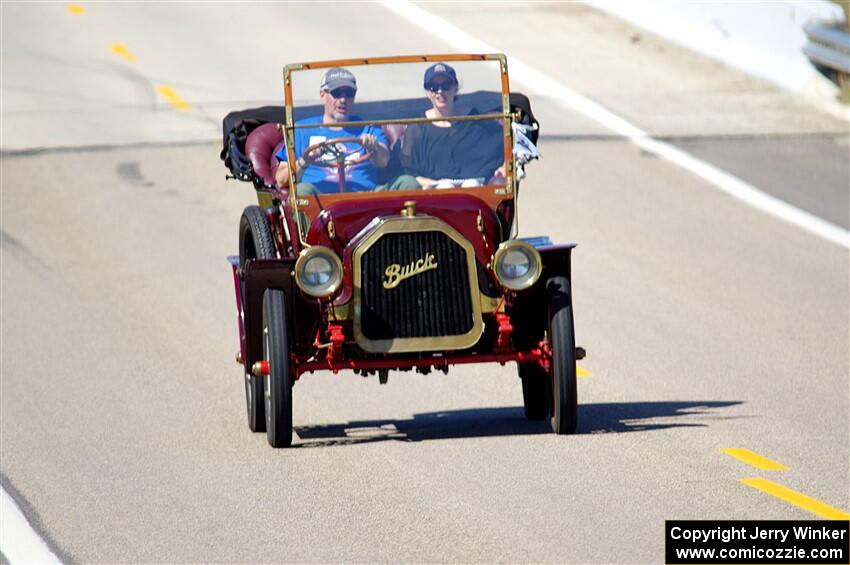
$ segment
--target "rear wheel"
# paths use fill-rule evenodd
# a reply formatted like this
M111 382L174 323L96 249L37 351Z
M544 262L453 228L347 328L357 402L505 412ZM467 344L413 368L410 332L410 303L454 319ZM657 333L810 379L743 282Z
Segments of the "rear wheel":
M276 257L274 242L266 215L258 206L249 206L244 210L240 223L239 241L240 259L240 269L244 269L248 259L270 259ZM245 391L249 429L255 432L265 431L265 423L263 377L254 376L251 371L250 360L246 358L244 362ZM244 304L245 296L245 287L243 282L241 290Z
M547 280L547 291L549 302L549 335L552 353L551 368L551 393L550 418L552 430L557 434L574 434L577 426L577 397L574 325L571 301L571 290L567 277L553 277Z
M522 382L522 387L525 415L527 419L535 421L545 419L549 414L549 380L549 376L537 363L518 363L518 369L520 378Z
M284 291L278 289L267 289L263 301L263 354L269 365L269 371L264 380L265 415L267 439L272 447L289 447L292 442L292 389L293 383L288 343L288 332L286 316Z

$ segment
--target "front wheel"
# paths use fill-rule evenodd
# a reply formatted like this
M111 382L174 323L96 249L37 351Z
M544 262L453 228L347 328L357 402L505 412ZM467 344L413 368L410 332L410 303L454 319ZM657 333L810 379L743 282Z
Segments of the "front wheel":
M270 445L275 448L292 446L292 388L293 384L289 351L287 323L284 292L279 289L267 289L264 295L263 304L263 357L269 364L269 373L264 379L265 416L267 438Z
M550 419L552 430L557 434L574 434L577 427L577 397L574 325L571 301L571 289L566 277L559 276L548 279L546 286L549 304L549 335L552 353L551 368L551 390Z

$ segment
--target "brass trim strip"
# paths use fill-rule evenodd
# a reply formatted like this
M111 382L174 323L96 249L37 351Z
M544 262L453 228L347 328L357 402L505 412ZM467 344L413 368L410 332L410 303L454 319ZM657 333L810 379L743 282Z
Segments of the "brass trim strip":
M283 125L283 131L285 140L284 149L287 155L287 162L291 164L297 164L297 159L294 152L294 117L292 83L292 72L302 70L304 66L300 64L287 64L283 68L284 84L285 121ZM289 198L289 206L296 225L299 241L304 248L309 247L304 236L307 226L302 225L303 219L298 212L296 166L288 167L289 179L289 188L297 198Z
M393 353L463 349L473 346L480 338L483 333L484 327L481 308L482 304L477 277L475 254L472 245L456 230L438 218L424 215L413 217L394 216L382 219L376 225L370 223L371 232L352 253L354 294L353 300L354 314L353 328L355 339L359 347L365 351L376 353ZM361 260L366 251L387 233L411 233L437 231L445 234L465 250L472 308L473 327L466 334L431 337L401 338L382 340L371 340L363 334L360 321L362 308L361 272Z
M500 53L490 54L455 54L408 55L400 56L389 56L365 58L329 60L287 65L294 70L320 69L341 66L398 63L429 62L455 62L459 61L504 60L505 55Z

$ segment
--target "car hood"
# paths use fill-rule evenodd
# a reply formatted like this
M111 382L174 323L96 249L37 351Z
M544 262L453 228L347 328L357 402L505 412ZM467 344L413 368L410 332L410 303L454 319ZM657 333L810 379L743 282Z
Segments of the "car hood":
M488 279L492 279L487 268L499 244L503 239L502 229L496 213L482 200L474 196L462 194L447 194L436 191L430 191L414 196L392 196L337 202L327 205L311 225L306 238L309 245L322 245L335 250L341 258L344 266L343 289L335 301L342 304L351 298L352 282L351 255L359 241L372 231L366 228L378 217L399 217L407 201L415 200L417 217L425 215L438 218L458 232L472 245L479 268L479 275L483 274ZM491 283L479 280L479 284L491 287Z
M416 204L416 214L439 218L457 231L472 244L478 261L484 265L488 264L502 238L501 227L496 214L486 203L476 197L462 194L441 194L436 191L429 191L411 198L409 192L405 197L393 196L338 202L328 205L311 225L306 239L310 245L323 245L334 249L342 256L347 248L363 231L375 218L399 216L406 202L413 200ZM328 228L332 222L333 228Z

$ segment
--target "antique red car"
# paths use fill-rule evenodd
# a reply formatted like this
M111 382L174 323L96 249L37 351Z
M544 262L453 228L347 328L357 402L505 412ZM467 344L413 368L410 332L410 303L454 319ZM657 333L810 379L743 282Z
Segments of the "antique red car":
M348 369L386 381L390 370L447 371L453 364L517 362L526 416L536 421L549 417L555 434L574 433L577 422L576 361L584 352L575 346L571 285L571 244L553 245L548 237L516 238L516 196L526 163L535 157L538 128L526 96L510 92L506 56L453 54L330 61L288 65L283 70L285 104L233 112L225 118L222 158L235 178L253 183L260 205L245 208L239 225L239 255L230 258L235 286L240 343L237 361L243 366L249 428L265 432L273 447L291 446L294 384L307 373Z

